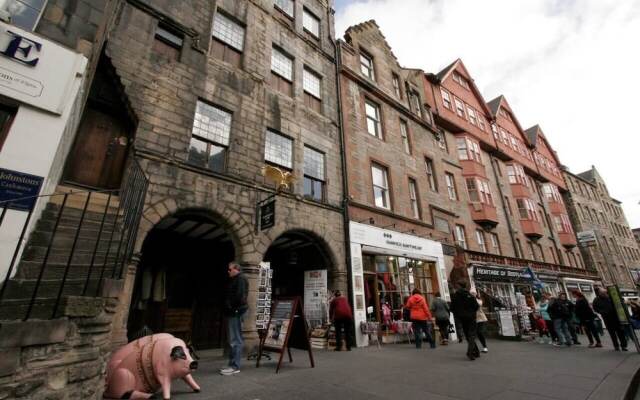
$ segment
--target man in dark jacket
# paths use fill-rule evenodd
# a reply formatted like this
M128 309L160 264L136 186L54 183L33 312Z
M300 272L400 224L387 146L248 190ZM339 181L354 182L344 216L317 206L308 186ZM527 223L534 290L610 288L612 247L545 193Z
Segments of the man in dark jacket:
M566 344L567 348L571 346L572 340L569 329L569 325L573 312L573 304L567 300L567 297L565 293L560 293L558 298L552 300L548 308L549 315L552 319L555 329L559 339L559 345Z
M598 288L596 298L593 302L593 310L600 314L612 340L614 347L616 351L627 351L627 341L623 330L617 315L615 307L607 292L604 288Z
M228 266L228 272L230 280L225 297L225 311L228 321L228 331L230 350L228 367L224 368L219 372L223 375L230 375L239 373L243 347L242 328L242 319L244 314L248 308L247 300L248 290L248 282L246 277L242 274L240 265L236 262L231 262Z
M343 329L346 343L346 347L348 351L351 351L351 347L353 342L352 332L353 320L353 314L347 298L343 296L339 290L334 291L334 299L331 301L329 310L330 318L334 325L336 336L336 351L340 351L342 348L342 333Z
M476 314L479 307L475 297L467 290L467 285L466 281L460 281L458 284L459 289L453 294L451 302L451 310L455 317L459 319L462 325L463 331L468 344L467 353L467 357L471 360L473 360L480 357L480 353L476 343L476 331L477 327L476 322Z
M584 328L590 344L589 345L590 348L598 347L602 347L601 340L595 325L596 314L595 314L584 295L578 290L574 290L572 294L576 300L575 307L575 314ZM595 337L595 343L593 342Z

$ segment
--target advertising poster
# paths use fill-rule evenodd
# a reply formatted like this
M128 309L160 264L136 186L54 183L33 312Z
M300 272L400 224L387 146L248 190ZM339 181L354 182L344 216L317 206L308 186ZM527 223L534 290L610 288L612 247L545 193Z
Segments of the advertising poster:
M327 292L327 269L323 270L315 270L305 271L304 280L304 313L310 328L314 328L322 325L328 321Z

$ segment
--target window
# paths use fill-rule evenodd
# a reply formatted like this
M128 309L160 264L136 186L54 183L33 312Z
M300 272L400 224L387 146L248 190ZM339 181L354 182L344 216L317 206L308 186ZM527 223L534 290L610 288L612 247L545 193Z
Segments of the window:
M306 146L304 148L304 196L318 201L324 201L325 166L325 158L324 154Z
M226 150L229 144L229 140L231 127L232 114L217 107L199 101L197 102L188 157L188 162L198 166L208 168L216 172L223 172L225 167Z
M498 236L494 233L489 233L490 240L491 244L491 253L501 255L501 250Z
M479 202L490 205L493 205L493 200L492 195L489 188L488 182L484 180L477 178L466 178L466 184L469 196L471 202Z
M446 138L446 136L444 132L440 132L437 137L437 139L438 147L448 153L448 148Z
M535 211L536 207L532 200L525 198L516 199L519 215L521 220L537 220L538 217Z
M417 194L417 185L415 180L409 177L409 190L411 207L414 219L420 219L420 213L419 200Z
M458 73L454 71L453 74L453 80L458 83L465 88L465 89L470 90L470 87L466 79L463 77Z
M421 103L419 95L415 92L412 91L410 94L411 104L411 108L414 113L415 114L420 117L422 117L422 111L420 103Z
M457 115L463 118L466 118L465 113L465 108L463 102L454 96L454 100L456 108L456 111Z
M214 15L213 28L213 38L211 46L211 51L215 57L221 60L232 64L238 68L240 65L241 55L243 48L245 33L245 28L228 17L219 11Z
M410 141L408 135L408 131L407 122L403 120L400 120L400 131L402 139L403 145L404 150L406 154L411 154L411 150Z
M456 142L458 154L460 160L472 160L477 162L482 163L480 149L478 143L466 138L462 137L456 138Z
M0 3L0 11L7 13L10 18L11 24L28 31L34 30L42 12L46 5L46 0L6 0L1 2Z
M378 138L382 139L382 133L380 113L380 107L374 103L369 101L365 101L365 108L367 129L368 133Z
M456 244L461 247L465 249L467 248L466 240L466 236L464 226L460 225L456 225L455 228L455 234Z
M475 111L474 109L467 105L467 111L469 118L470 123L474 125L478 125L478 122Z
M3 145L7 137L13 121L16 111L17 110L0 104L0 152L2 151Z
M320 38L320 19L315 16L315 15L305 8L303 10L303 27L306 31L310 33L316 38Z
M373 164L372 167L373 189L375 205L382 208L387 209L391 209L390 203L390 199L388 181L388 174L386 168L376 164Z
M562 203L562 199L557 187L554 185L550 183L546 183L542 185L542 191L545 197L548 201L553 201L557 202Z
M392 79L392 85L393 83L394 92L398 98L402 99L402 95L400 85L400 80L398 75L394 73L393 72Z
M532 260L537 260L537 256L532 242L531 241L527 241L527 245L528 244Z
M362 74L369 78L373 80L375 80L373 61L373 58L361 50L360 53L360 62L361 70Z
M495 140L498 141L499 139L499 134L497 126L495 124L491 124L491 129Z
M265 161L269 162L287 169L292 169L293 165L293 140L271 130L267 130L265 144Z
M183 44L183 35L172 30L160 22L157 28L153 45L153 50L157 53L163 55L171 60L177 61L179 59Z
M294 1L292 0L275 0L274 5L283 12L290 17L294 18Z
M471 202L480 202L480 200L477 186L475 178L468 178L467 177L466 182L467 189L469 196Z
M467 160L470 158L469 157L467 153L467 142L465 138L456 138L456 147L458 152L458 156L460 160Z
M480 230L476 230L476 239L479 247L481 251L486 253L487 251L484 234L484 232Z
M274 47L272 50L271 67L272 74L271 75L271 84L273 88L289 96L293 96L293 59Z
M455 186L455 180L453 174L447 172L446 174L445 172L445 177L448 193L449 199L452 200L456 201L458 199L457 192Z
M449 109L452 109L452 105L450 95L445 89L441 88L440 90L441 92L443 103L444 106Z
M508 164L506 167L509 183L514 184L520 184L529 187L529 181L527 176L524 171L523 167L517 164Z
M478 123L478 125L482 131L486 131L486 125L484 117L478 112L476 112Z
M303 83L304 97L305 105L313 109L320 114L321 110L321 79L316 73L305 67L303 70Z
M425 158L425 168L429 184L430 189L437 192L437 185L436 176L434 170L433 162L430 158Z
M434 216L434 225L435 229L441 232L449 234L451 232L449 222L445 219L440 217Z

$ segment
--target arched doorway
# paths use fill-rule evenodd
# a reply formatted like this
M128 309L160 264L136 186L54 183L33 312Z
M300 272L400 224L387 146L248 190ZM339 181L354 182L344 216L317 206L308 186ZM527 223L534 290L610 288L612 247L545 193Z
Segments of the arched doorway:
M167 332L191 342L198 349L218 348L223 347L226 340L226 333L224 328L223 308L225 288L228 279L227 264L235 258L235 250L231 236L217 220L208 213L196 210L180 212L163 219L149 232L142 246L142 254L136 278L128 322L128 334L130 339L146 326L154 332Z
M327 314L326 303L328 291L332 289L331 281L334 265L330 250L324 241L311 232L298 230L284 232L271 244L264 256L264 261L269 263L273 271L272 286L272 298L276 300L280 298L298 296L303 299L305 316L312 327L326 321Z

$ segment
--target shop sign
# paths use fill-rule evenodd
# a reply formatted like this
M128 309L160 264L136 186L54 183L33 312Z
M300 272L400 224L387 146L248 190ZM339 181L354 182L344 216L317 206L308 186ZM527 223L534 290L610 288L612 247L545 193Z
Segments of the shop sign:
M443 243L442 246L443 251L444 255L450 256L454 256L457 254L455 246L448 245Z
M581 246L585 247L596 244L597 241L595 232L592 230L588 231L586 231L578 232L576 236Z
M10 170L0 168L0 202L18 199L23 199L7 203L0 204L0 209L7 205L9 209L24 211L31 211L34 207L42 185L44 178L37 176Z
M551 274L547 273L536 273L537 278L542 281L551 282L557 282L558 280L558 276L556 275Z
M591 292L593 291L593 287L589 284L579 284L580 290L583 292Z
M350 236L351 242L385 249L394 250L404 253L413 253L419 255L426 255L434 257L442 256L442 243L410 235L391 231L350 221Z
M576 283L565 282L565 288L570 291L571 290L577 290L579 289L579 285L580 284Z
M61 115L73 89L73 83L75 79L83 74L87 64L87 60L84 56L15 26L0 22L0 94L19 101L56 114Z
M275 225L275 198L274 198L260 205L260 231L265 230L270 228Z
M473 271L474 279L481 281L506 282L525 282L529 283L533 281L533 276L526 270L521 270L492 266L483 266L475 265Z

